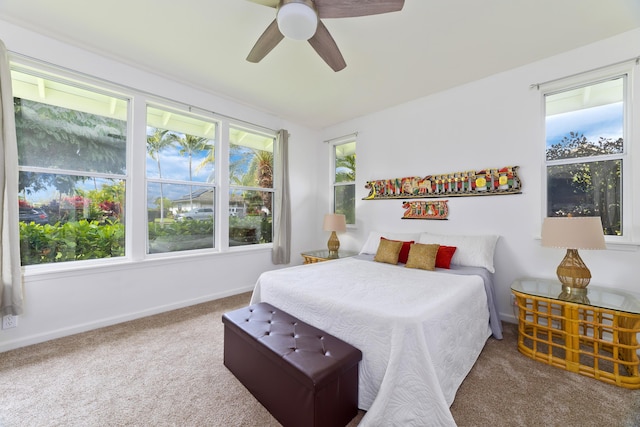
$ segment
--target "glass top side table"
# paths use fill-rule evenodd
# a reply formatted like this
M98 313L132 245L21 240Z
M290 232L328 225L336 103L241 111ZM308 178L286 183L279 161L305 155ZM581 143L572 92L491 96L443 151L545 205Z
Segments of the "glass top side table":
M640 366L638 336L640 332L640 294L589 285L586 293L573 294L570 289L564 289L558 280L526 278L514 281L511 286L518 310L518 351L535 360L629 389L640 389Z
M626 312L632 314L640 314L640 294L631 292L591 285L586 288L586 294L578 293L574 293L562 285L558 280L548 279L524 278L516 280L512 284L511 289L518 292L529 295L583 304L595 307L604 308Z
M301 253L301 254L304 259L304 264L316 263L319 262L337 259L349 257L353 256L358 255L358 251L339 250L337 254L330 253L328 249L324 249L320 250L315 250L305 251Z

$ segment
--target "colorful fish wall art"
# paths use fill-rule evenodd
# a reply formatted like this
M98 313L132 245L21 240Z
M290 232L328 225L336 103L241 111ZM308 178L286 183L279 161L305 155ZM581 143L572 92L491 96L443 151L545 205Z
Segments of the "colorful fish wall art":
M436 175L428 175L424 177L409 177L368 181L365 186L369 190L369 194L362 200L369 200L407 198L437 198L446 197L515 194L520 194L522 187L521 181L517 174L518 166L508 166L498 169L485 169L477 171L470 171Z
M449 212L448 209L447 200L439 200L437 201L407 201L403 202L402 208L405 209L402 219L423 219L446 220Z

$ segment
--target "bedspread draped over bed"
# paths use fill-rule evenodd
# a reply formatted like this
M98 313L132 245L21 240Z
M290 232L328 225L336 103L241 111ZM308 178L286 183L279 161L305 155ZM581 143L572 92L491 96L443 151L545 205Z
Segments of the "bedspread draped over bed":
M360 426L399 426L456 425L449 409L460 385L472 367L490 335L488 305L482 277L475 275L461 275L412 269L355 258L348 258L333 261L264 272L257 281L251 303L267 302L359 348L364 354L360 364L359 407L367 411Z

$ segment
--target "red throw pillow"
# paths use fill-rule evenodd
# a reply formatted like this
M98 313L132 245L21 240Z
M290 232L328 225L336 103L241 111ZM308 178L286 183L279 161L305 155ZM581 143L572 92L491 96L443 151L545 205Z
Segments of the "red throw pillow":
M399 254L398 261L400 263L406 263L407 262L411 244L415 243L415 241L402 241L403 244ZM389 240L398 242L396 241L398 240L387 239L381 236L381 240Z
M436 267L441 268L450 269L451 260L457 248L453 246L446 246L440 245L436 257Z

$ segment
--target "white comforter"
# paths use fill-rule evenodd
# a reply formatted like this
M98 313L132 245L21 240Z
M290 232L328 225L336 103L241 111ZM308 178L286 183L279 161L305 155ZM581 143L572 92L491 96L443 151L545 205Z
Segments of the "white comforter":
M359 368L359 407L367 411L360 426L455 426L449 407L453 402L457 390L475 362L491 332L488 324L489 314L484 286L481 277L459 275L412 269L355 258L294 267L262 273L256 284L251 303L267 302L359 348L364 356Z

